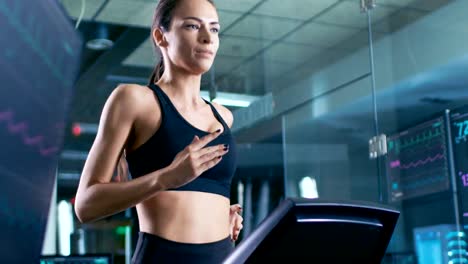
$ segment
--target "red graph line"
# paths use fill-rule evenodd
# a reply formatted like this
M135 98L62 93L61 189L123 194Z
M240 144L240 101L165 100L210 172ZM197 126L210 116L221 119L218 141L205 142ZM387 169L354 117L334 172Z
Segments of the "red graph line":
M14 120L14 113L8 109L7 111L0 111L0 123L6 123L7 131L12 135L19 135L22 140L24 145L33 147L37 147L39 152L41 156L49 156L54 154L59 151L59 148L55 146L45 147L44 144L44 136L40 135L34 135L32 136L28 134L28 124L23 121L18 121L20 122Z
M391 166L392 168L399 167L402 169L408 169L414 167L414 168L419 166L424 165L428 163L433 162L439 159L443 159L445 156L442 154L438 153L433 157L427 157L427 158L423 160L419 160L415 162L411 162L407 164L400 164L400 162L399 160L393 161L391 162Z

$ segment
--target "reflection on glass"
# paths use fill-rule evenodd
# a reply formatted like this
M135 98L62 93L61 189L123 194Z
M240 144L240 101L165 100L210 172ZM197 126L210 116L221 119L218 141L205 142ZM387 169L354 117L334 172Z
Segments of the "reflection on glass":
M306 176L300 181L299 186L300 192L300 196L304 198L317 198L319 197L317 187L316 180L313 178L309 176Z

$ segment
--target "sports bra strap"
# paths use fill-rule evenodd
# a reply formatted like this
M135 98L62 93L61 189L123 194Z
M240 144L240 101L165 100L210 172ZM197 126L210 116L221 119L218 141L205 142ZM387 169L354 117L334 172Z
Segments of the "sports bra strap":
M157 98L158 99L161 106L161 110L165 112L167 111L167 109L169 102L168 103L168 98L166 98L164 93L153 83L150 83L149 88L156 94Z
M205 102L209 104L216 118L220 123L221 121L221 123L225 129L228 129L228 127L221 115L219 113L216 109L212 104L212 103L204 99L203 99Z

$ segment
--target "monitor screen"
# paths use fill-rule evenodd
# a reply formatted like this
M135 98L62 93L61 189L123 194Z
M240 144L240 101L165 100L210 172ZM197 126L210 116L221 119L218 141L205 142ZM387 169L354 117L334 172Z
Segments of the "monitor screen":
M48 212L56 174L58 155L61 149L65 124L73 86L76 81L81 53L82 43L81 37L77 34L61 6L54 0L31 1L27 0L5 0L0 3L0 78L1 87L0 92L0 243L2 263L38 263L41 251Z
M458 190L460 206L460 213L463 223L465 226L464 230L468 229L468 107L466 108L452 111L451 116L451 125L452 143L454 155L454 164L455 174L457 181Z
M443 117L439 117L410 128L394 135L389 136L387 141L386 172L388 184L389 202L393 202L405 199L421 196L446 190L448 190L450 185L446 141L446 132L444 128Z

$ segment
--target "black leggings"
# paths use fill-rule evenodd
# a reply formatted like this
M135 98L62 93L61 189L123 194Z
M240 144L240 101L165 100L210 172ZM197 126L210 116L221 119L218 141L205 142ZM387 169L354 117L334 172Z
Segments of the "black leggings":
M170 263L173 264L182 263L187 264L191 263L210 264L219 264L233 251L234 245L228 237L219 241L201 244L183 243L173 241L148 233L140 232L136 248L132 260L132 264L151 264L155 263L160 264Z

